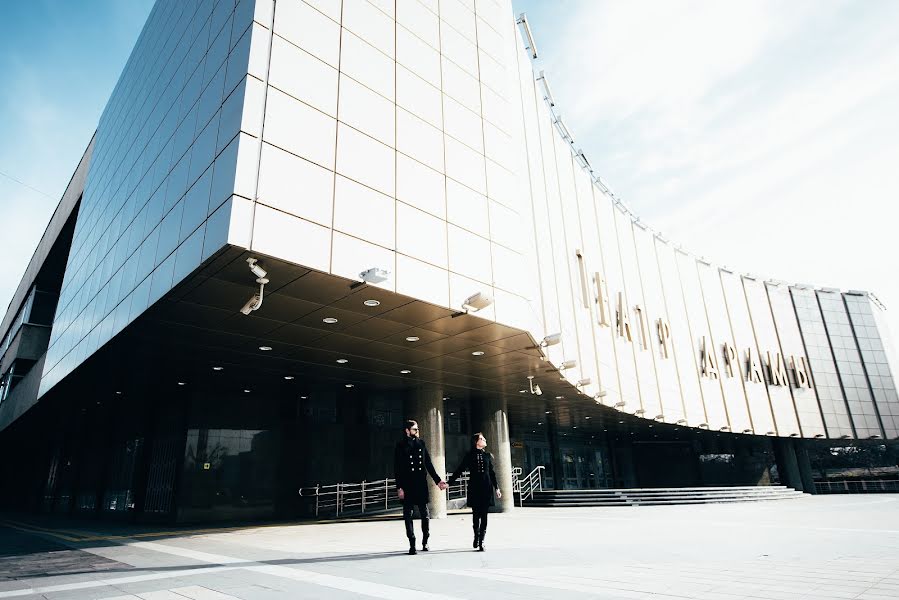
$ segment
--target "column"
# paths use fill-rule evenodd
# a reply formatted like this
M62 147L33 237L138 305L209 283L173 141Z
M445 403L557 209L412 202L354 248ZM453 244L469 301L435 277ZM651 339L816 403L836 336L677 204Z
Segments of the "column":
M443 403L443 393L442 389L431 387L421 387L411 390L406 402L406 419L411 419L419 422L420 436L427 446L432 462L439 476L445 479L446 473ZM434 485L429 484L429 506L431 517L440 519L445 518L447 513L446 492L440 490Z
M772 440L774 448L777 467L781 484L795 489L799 491L804 491L803 481L802 480L795 447L793 440L788 438L775 438Z
M807 448L808 442L795 440L797 461L800 476L803 486L803 491L810 494L816 494L814 482L814 477Z
M494 467L499 487L502 493L502 498L496 501L496 510L501 513L514 509L511 454L507 405L505 399L491 398L476 398L472 400L472 419L473 433L481 431L487 441L487 451L494 456Z

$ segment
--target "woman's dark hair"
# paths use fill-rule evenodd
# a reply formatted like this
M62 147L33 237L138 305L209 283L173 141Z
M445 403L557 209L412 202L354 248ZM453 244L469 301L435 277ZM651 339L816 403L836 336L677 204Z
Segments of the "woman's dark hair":
M406 421L405 422L404 429L410 429L414 427L417 427L418 425L417 421L413 420L408 420Z
M482 432L478 432L473 434L471 438L472 448L475 449L477 448L477 443L479 439L483 434Z

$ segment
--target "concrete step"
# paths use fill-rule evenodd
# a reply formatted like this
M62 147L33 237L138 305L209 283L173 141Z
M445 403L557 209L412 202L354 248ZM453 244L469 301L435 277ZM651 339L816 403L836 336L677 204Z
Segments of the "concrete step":
M803 497L802 493L784 486L739 486L735 487L683 488L645 488L582 490L556 490L535 492L532 498L525 501L525 506L556 507L663 505L743 502L794 499Z

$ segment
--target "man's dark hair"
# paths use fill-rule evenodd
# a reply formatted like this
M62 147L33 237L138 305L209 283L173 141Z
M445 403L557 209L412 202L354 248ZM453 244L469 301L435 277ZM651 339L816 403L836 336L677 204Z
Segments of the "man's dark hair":
M414 427L417 427L418 425L417 421L413 420L410 419L405 421L404 429L410 429Z
M475 432L471 437L472 448L475 449L477 448L477 443L479 439L483 434L482 432Z

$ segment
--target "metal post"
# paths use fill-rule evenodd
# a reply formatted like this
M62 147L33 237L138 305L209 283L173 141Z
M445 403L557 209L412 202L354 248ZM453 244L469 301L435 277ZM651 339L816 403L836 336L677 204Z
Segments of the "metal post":
M317 518L319 515L319 484L317 484L315 488L315 514Z
M366 498L365 489L366 482L364 479L362 483L361 500L361 511L364 515L365 509L365 496Z
M384 507L386 511L388 507L389 495L389 487L388 482L390 481L386 478L385 478L384 482L385 491L384 489L385 501L385 505Z

